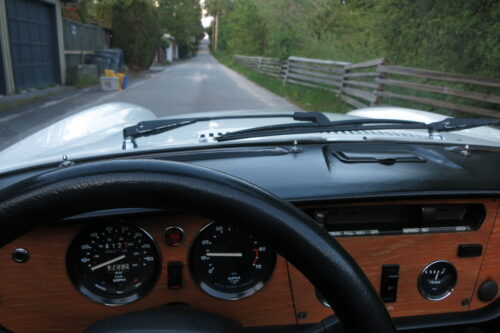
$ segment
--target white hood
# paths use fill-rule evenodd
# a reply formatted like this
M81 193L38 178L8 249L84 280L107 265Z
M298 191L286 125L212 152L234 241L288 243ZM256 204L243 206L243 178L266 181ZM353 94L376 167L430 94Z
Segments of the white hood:
M25 167L61 161L64 155L71 160L108 154L121 154L131 152L122 150L123 137L122 132L123 128L136 124L141 121L153 120L157 117L149 110L139 106L127 103L108 103L86 110L62 120L20 141L0 152L0 173ZM232 119L200 122L166 132L162 134L137 139L139 148L133 151L205 145L209 146L222 145L210 138L219 134L254 127L295 122L290 117L273 118ZM365 131L358 131L339 133L325 133L245 139L257 142L261 140L274 141L301 139L320 139L332 141L384 140L415 141L437 143L465 143L481 145L500 146L500 131L489 127L483 127L444 134L445 140L440 142L430 140L423 130ZM346 115L329 113L324 114L332 121L359 117L389 119L415 120L427 123L442 120L445 116L429 112L391 107L379 107L362 109L350 112ZM224 111L177 115L166 118L182 118L267 113L290 115L292 111L276 111L246 110L244 111Z
M20 166L28 164L54 161L55 157L62 159L63 154L72 158L74 154L85 155L90 153L97 155L108 152L113 148L121 147L122 141L122 128L132 125L140 121L155 119L155 115L147 109L136 105L125 103L109 103L86 110L57 122L16 143L0 152L0 172L6 167L14 163Z

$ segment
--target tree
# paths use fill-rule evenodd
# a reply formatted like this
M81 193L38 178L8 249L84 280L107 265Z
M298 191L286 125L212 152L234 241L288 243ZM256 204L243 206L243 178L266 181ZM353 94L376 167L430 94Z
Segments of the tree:
M275 0L206 0L206 7L210 14L220 14L219 46L227 52L265 55L283 58L292 55L357 62L383 57L395 64L461 73L497 77L500 73L500 1L488 0L479 1L459 0Z
M201 21L201 7L198 0L159 0L157 10L159 18L159 23L162 31L170 34L174 36L181 47L181 55L185 53L195 52L195 48L198 41L204 37L204 30Z
M218 15L223 15L227 14L233 10L234 8L234 4L233 0L205 0L205 10L206 8L208 14L213 16Z
M221 33L219 37L219 43L222 48L228 48L237 53L252 55L258 55L263 54L266 50L266 40L267 40L265 23L260 16L253 0L247 0L243 1L236 1L231 12L227 13L221 21Z
M158 22L154 7L149 0L116 0L111 3L111 24L114 35L114 44L124 51L125 61L131 68L140 69L146 69L151 65L160 40L160 36Z

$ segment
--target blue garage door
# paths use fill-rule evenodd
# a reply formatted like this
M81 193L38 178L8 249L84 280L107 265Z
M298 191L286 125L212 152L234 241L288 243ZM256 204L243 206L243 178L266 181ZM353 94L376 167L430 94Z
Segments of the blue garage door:
M6 93L6 89L5 74L3 66L3 57L1 47L0 50L0 95L5 95Z
M54 6L39 0L6 0L13 71L17 91L35 88L39 88L49 86L59 82L59 62L58 55L56 22Z

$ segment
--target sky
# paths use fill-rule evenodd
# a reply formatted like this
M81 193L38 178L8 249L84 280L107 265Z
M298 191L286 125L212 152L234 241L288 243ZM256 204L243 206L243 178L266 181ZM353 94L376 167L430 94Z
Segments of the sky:
M209 27L213 18L212 16L208 16L204 8L204 0L200 0L200 2L202 9L202 23L203 27Z

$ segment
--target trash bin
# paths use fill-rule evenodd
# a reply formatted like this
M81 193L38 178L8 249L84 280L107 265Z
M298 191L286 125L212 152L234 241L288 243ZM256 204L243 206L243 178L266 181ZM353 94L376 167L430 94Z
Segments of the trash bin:
M86 63L95 64L97 65L98 73L99 75L103 75L105 69L109 69L119 73L123 65L124 61L123 51L120 49L103 49L95 51L95 54L90 56L86 58Z
M122 50L118 49L102 49L104 50L100 50L96 51L96 57L104 58L108 59L108 61L106 69L110 69L116 72L119 72L123 63L123 54Z
M103 75L105 69L110 69L111 62L111 58L109 55L105 54L98 54L96 51L96 54L92 57L91 62L96 64L98 73L99 75Z

